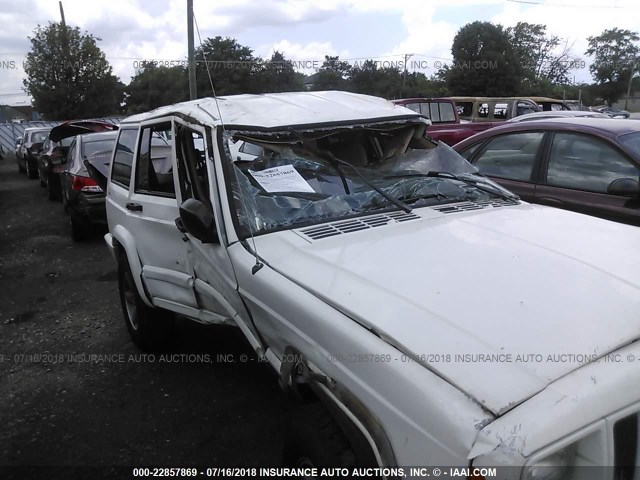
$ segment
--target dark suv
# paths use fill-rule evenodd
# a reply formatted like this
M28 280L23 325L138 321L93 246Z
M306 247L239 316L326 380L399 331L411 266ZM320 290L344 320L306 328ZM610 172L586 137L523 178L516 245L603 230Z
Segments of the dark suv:
M51 128L27 128L24 132L20 149L21 155L16 155L16 159L20 173L25 171L29 179L34 179L38 177L38 167L37 163L38 155L43 143L47 137Z
M42 146L38 159L38 175L40 179L40 184L43 188L47 188L49 199L56 200L56 190L51 188L50 176L57 175L64 170L64 164L68 149L73 140L73 137L65 138L58 142L53 142L48 135Z

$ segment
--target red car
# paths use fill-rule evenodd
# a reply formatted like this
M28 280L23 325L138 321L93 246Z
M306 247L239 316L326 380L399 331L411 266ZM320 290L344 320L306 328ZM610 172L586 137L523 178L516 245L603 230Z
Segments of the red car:
M46 156L42 156L42 161L39 170L41 177L47 179L43 182L46 186L48 191L48 196L50 200L62 200L62 188L60 180L60 174L65 170L66 157L70 142L64 147L64 140L70 138L80 135L91 133L114 131L119 127L111 123L98 120L76 120L65 122L51 129L48 139L50 142L61 143L60 151L57 156L51 155L48 162Z
M481 172L529 202L557 207L629 224L640 225L640 120L583 118L561 118L541 121L510 124L490 129L456 144L453 148L478 168Z
M417 112L430 119L432 123L426 130L426 135L437 141L442 141L451 146L477 133L489 128L493 125L487 122L473 123L466 121L463 124L460 119L456 105L453 100L446 98L408 98L404 99L393 100L394 104L403 106Z

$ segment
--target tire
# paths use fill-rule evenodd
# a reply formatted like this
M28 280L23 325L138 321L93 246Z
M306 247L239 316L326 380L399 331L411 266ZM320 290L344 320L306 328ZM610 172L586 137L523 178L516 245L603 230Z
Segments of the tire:
M174 317L171 312L158 308L153 308L146 305L138 293L130 267L126 258L120 258L118 270L119 286L119 293L126 326L133 341L141 350L152 352L165 351L171 347L174 337Z
M30 165L29 159L27 159L25 163L26 167L26 172L27 176L29 179L33 179L37 178L37 168L34 172L34 169L31 168Z
M86 229L83 225L72 218L70 218L71 229L71 233L72 237L75 242L81 242L87 239L88 233Z
M358 464L356 455L343 432L321 402L315 402L301 406L297 411L291 413L290 422L287 429L283 451L283 465L289 467L338 467L353 468Z
M51 201L56 201L57 199L56 195L55 194L52 190L50 182L47 182L47 191L48 199Z

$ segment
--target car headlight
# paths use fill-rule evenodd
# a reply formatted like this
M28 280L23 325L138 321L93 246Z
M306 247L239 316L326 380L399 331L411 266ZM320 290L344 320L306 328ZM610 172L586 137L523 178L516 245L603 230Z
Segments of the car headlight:
M576 445L575 443L537 460L534 464L526 466L524 471L523 480L548 480L565 479L570 478L571 470L575 464L576 454Z
M607 465L607 435L605 427L605 421L601 420L570 435L561 442L546 448L533 455L524 467L521 476L521 480L554 480L558 479L569 480L579 480L583 478L586 472L585 468ZM591 475L594 470L589 470L590 474L589 478L596 478Z

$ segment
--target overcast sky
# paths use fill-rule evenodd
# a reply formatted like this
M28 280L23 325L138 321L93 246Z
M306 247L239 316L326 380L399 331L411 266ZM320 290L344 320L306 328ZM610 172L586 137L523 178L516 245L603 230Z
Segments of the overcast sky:
M361 61L366 58L389 62L403 60L403 54L412 54L408 68L416 67L428 75L434 73L439 65L451 59L450 47L455 33L464 24L478 20L513 26L519 21L547 24L548 32L562 37L572 44L574 54L583 58L588 36L597 35L605 29L616 27L640 31L640 3L636 0L448 0L231 0L224 1L194 0L194 11L202 37L229 36L250 47L257 56L269 57L274 50L282 51L288 59L321 63L325 55L338 55L343 59ZM184 60L186 56L186 0L63 0L66 22L101 38L99 44L120 80L126 84L135 72L135 67L141 60ZM22 89L24 74L22 63L30 46L28 37L37 26L60 20L58 0L0 0L0 103L13 103L26 98ZM591 81L588 70L572 70L575 81ZM310 75L314 70L300 70Z

